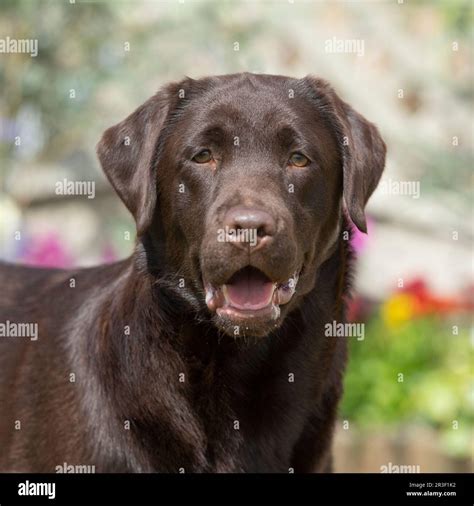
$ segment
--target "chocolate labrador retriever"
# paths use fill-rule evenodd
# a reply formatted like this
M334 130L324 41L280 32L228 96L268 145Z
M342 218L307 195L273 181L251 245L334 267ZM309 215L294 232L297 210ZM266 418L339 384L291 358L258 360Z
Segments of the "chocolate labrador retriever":
M310 76L302 79L245 73L193 80L189 78L164 87L122 122L106 130L96 150L106 176L135 219L138 235L133 256L115 264L76 270L40 269L2 264L0 271L0 471L53 472L60 466L95 466L96 472L324 472L331 471L331 443L346 360L346 339L325 335L325 324L343 321L350 274L349 222L366 232L364 206L379 181L385 162L385 146L375 126L342 101L325 81Z

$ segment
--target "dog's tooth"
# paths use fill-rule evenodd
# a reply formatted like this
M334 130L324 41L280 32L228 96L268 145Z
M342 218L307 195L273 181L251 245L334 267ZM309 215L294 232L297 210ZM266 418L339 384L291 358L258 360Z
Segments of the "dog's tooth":
M207 305L209 305L213 297L213 294L211 290L207 289L206 288L206 292L205 301Z
M278 291L276 282L273 286L273 290L269 296L268 300L267 301L267 305L273 302L274 296L277 291Z
M289 302L293 296L296 290L296 284L297 280L293 280L293 283L291 282L293 278L289 278L288 282L278 288L276 292L277 293L276 300L275 304L281 305L285 304Z
M279 289L277 286L272 295L272 302L273 304L278 306L280 304L279 299L280 299L279 294Z
M221 290L226 304L230 303L229 302L228 295L227 285L223 284L225 285L222 285L222 289Z
M271 318L274 320L276 320L279 318L281 311L279 305L273 305L272 310Z
M294 283L294 288L296 288L297 282L298 284L299 276L299 272L295 272L293 277Z
M216 288L209 284L205 284L205 300L206 304L211 311L215 311L215 310L223 305L223 299L221 291L218 287L216 290Z

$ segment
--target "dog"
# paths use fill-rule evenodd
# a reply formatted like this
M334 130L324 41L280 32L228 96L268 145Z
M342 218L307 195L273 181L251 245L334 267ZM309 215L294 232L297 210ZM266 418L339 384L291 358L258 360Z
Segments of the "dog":
M365 206L384 169L386 148L377 128L341 99L326 81L309 75L303 79L244 73L179 81L165 86L123 121L105 131L96 149L105 175L136 221L137 243L130 258L108 265L72 270L35 268L2 264L0 302L0 471L54 472L58 465L93 466L96 472L286 473L331 472L331 447L347 357L345 338L325 336L325 324L343 321L350 288L352 257L349 238L353 225L366 233ZM37 339L19 335L22 329L37 329Z

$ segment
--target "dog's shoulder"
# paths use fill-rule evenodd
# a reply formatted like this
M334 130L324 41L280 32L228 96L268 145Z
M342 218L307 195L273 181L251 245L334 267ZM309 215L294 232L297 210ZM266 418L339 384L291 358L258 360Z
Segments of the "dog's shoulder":
M9 263L0 261L0 309L15 307L39 306L43 303L49 303L57 297L73 297L75 293L80 293L88 290L106 286L114 281L126 268L126 262L122 261L117 263L86 268L68 269L35 267Z

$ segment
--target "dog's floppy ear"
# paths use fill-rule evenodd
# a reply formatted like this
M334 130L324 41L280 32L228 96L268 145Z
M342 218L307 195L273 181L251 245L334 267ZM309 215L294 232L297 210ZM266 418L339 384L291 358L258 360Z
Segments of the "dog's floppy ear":
M376 187L381 177L385 164L386 147L375 125L368 121L338 96L326 81L309 76L302 81L310 84L312 91L312 98L318 102L321 113L334 129L339 143L343 166L343 194L345 205L351 219L360 231L367 232L367 228L364 210L366 203Z
M118 194L135 219L138 235L143 234L151 223L157 198L155 157L158 141L170 109L172 99L171 94L171 85L160 91L144 103L123 121L107 129L96 147L99 160L107 177Z

